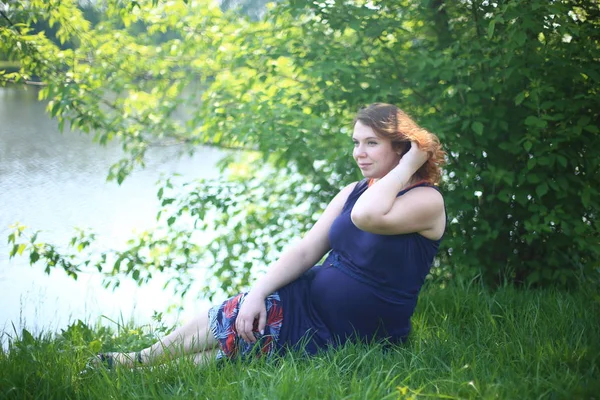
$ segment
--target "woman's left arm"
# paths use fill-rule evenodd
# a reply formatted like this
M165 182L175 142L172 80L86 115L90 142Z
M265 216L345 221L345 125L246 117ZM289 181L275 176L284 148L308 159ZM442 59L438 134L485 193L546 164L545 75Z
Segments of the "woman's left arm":
M427 153L419 149L417 144L413 142L409 151L402 158L396 167L366 190L360 197L353 208L351 215L353 223L361 230L379 234L402 234L415 232L424 233L432 232L434 237L439 230L443 231L443 221L445 221L443 198L437 190L426 187L415 188L401 197L396 196L409 182L414 173L427 161L428 157Z

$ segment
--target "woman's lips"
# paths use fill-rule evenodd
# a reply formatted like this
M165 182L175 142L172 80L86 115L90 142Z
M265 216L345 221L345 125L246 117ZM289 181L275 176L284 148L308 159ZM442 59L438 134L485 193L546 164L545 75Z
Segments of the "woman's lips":
M358 163L359 168L363 169L371 165L372 164L368 164Z

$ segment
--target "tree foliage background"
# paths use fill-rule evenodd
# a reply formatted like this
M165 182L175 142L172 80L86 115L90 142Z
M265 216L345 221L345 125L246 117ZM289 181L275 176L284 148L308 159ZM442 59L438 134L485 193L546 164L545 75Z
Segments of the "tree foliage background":
M48 112L60 122L90 135L100 144L118 139L127 156L109 170L109 178L122 182L143 160L148 147L176 143L187 153L201 146L216 146L230 150L222 165L227 174L222 180L179 183L168 178L158 190L163 228L131 240L128 250L85 253L94 235L83 231L74 236L71 250L40 242L21 225L11 235L12 255L27 253L32 263L43 262L47 270L59 266L75 277L84 268L95 267L107 274L108 284L116 285L125 274L143 283L157 271L172 270L174 288L181 293L190 289L190 269L208 268L214 278L205 283L204 292L236 292L249 284L252 272L269 264L286 245L307 230L340 187L361 177L351 158L351 121L357 108L376 101L395 103L440 137L449 155L443 183L449 223L434 275L442 279L480 279L491 286L503 282L571 286L586 280L598 281L600 248L598 223L600 75L600 6L596 0L550 0L446 1L442 0L320 1L288 0L269 5L264 15L245 16L234 10L224 11L211 1L135 1L107 0L96 3L94 14L73 0L2 2L0 53L21 64L18 72L0 71L2 83L39 80L45 83L39 97L48 100ZM201 230L215 232L211 243L198 243L193 233ZM53 30L55 42L33 27L42 20Z

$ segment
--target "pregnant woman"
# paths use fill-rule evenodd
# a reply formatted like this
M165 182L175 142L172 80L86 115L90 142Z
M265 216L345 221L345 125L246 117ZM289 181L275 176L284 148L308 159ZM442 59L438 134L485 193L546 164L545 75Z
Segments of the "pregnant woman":
M193 354L198 364L210 359L245 357L251 354L281 354L290 348L311 354L336 347L350 340L403 342L411 330L410 319L416 306L418 295L436 254L446 226L446 216L443 198L436 185L440 178L444 154L437 137L418 125L395 105L377 103L360 110L355 118L352 139L354 146L353 156L365 179L346 186L334 197L310 231L298 242L290 246L262 277L256 280L250 291L238 295L216 305L146 349L136 353L101 353L96 360L111 366L116 363L129 366L167 361L176 357Z

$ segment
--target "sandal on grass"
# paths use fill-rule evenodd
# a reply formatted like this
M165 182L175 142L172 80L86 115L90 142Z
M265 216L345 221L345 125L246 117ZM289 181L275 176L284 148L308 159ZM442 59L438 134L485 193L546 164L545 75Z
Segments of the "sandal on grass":
M98 366L102 365L108 369L113 369L117 364L121 364L125 365L125 363L121 363L120 361L116 359L113 353L98 353L92 363ZM132 366L130 367L134 367L138 365L143 365L143 360L141 352L135 352L135 359Z
M104 365L107 369L113 369L114 363L114 357L112 354L106 353L100 353L96 356L99 360L100 365Z
M103 367L109 370L113 368L114 358L111 354L99 353L88 360L85 366L82 371L78 374L81 376L85 376L94 372L98 371Z

